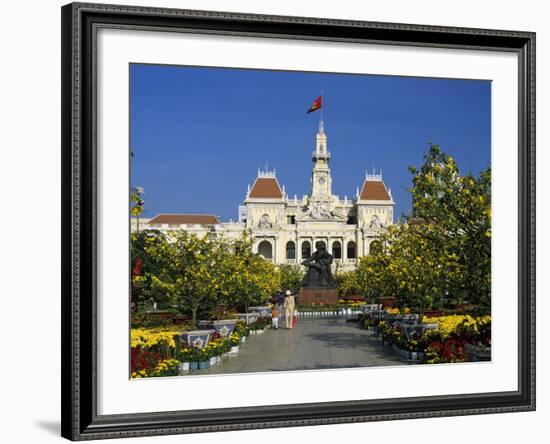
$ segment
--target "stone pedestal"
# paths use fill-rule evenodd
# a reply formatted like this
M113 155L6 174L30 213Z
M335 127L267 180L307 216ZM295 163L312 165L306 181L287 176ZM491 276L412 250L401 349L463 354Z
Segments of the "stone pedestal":
M321 303L326 304L338 304L338 294L337 289L333 288L332 289L322 288L300 288L298 295L297 304L302 305L308 305L313 303L317 304Z

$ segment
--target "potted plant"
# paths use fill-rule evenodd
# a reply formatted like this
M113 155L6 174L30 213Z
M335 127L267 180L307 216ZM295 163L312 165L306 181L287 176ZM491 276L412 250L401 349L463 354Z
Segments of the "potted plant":
M217 339L212 343L212 350L211 365L215 365L221 362L221 357L222 353L223 345L227 340L226 338L221 338L221 337Z
M236 333L234 333L229 337L229 341L231 346L231 354L236 354L239 352L240 346L240 336Z
M186 347L181 347L178 356L180 362L179 366L180 372L186 372L190 370L190 361L191 353L190 349Z
M222 355L222 357L228 357L230 353L231 349L231 344L229 339L227 338L226 338L221 345Z
M188 360L189 364L189 370L198 370L199 365L200 353L200 349L198 349L194 347L190 347L185 350L184 355L184 359Z
M206 347L204 347L198 351L198 370L207 369L210 367L210 350Z
M250 334L250 330L247 325L246 322L240 321L238 321L234 328L233 333L239 334L240 338L240 343L243 344L246 340L247 336Z

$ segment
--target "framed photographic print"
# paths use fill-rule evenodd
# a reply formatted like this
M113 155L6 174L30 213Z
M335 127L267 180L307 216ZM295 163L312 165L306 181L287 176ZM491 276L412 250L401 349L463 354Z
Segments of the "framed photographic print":
M76 440L521 411L535 409L535 34L523 32L75 3L62 7L62 436Z

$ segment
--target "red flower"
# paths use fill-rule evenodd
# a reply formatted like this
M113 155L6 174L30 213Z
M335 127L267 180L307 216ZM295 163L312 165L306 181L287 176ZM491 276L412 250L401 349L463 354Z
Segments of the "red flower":
M156 365L161 359L159 353L144 350L139 347L135 347L131 349L131 372L138 372L141 370L146 370L150 371L154 369Z
M134 267L132 269L132 275L135 276L140 276L142 273L142 259L138 258L135 263Z

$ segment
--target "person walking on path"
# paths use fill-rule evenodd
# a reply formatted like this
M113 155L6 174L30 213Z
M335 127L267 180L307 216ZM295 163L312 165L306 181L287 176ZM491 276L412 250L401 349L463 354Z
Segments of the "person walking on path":
M284 311L285 293L281 290L283 289L279 289L277 297L277 303L280 315L281 316L282 316Z
M293 317L295 309L295 299L290 290L287 290L285 299L284 303L285 315L285 324L287 329L293 329Z
M276 330L278 330L278 324L280 313L279 309L277 305L274 305L272 309L272 328Z

